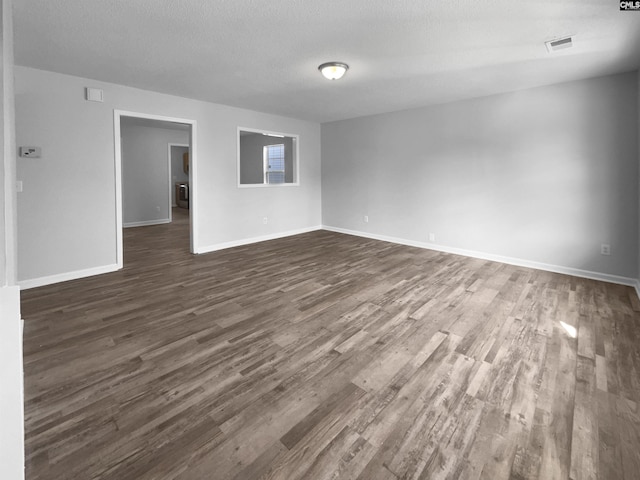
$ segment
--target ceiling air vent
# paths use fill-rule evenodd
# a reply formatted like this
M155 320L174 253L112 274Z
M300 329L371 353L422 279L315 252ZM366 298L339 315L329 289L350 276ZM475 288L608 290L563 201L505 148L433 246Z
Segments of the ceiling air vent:
M545 43L547 50L551 53L564 49L569 48L573 46L573 40L571 36L546 42Z

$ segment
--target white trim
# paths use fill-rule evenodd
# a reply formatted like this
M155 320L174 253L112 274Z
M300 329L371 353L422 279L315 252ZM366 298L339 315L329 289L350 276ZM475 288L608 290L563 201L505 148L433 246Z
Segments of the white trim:
M198 208L197 195L199 191L198 183L197 169L198 165L197 161L197 122L192 120L190 132L189 161L189 214L191 230L190 241L190 252L196 254L199 249L198 241L199 221L196 213Z
M124 223L122 228L128 228L145 226L165 224L171 223L171 219L160 219L156 220L152 220L133 222Z
M324 230L378 240L404 245L454 254L513 265L579 277L635 287L640 297L640 282L635 279L615 275L544 263L475 251L424 242L413 241L395 237L387 236L323 225Z
M116 231L116 263L119 269L123 268L123 236L122 232L123 226L122 195L122 147L120 114L118 110L114 110L114 152L115 156L114 163L115 187Z
M276 184L278 183L274 184L246 184L238 185L237 187L241 189L248 188L272 188L293 187L299 187L300 185L296 183L297 184L291 183L284 183Z
M319 230L323 230L321 225L293 230L266 235L217 244L202 247L195 253L202 254L235 247L271 240L283 238Z
M636 293L640 300L640 280L638 279L636 279L634 285L633 285L635 289Z
M197 253L198 247L197 243L198 219L196 214L198 189L197 184L197 121L195 120L114 109L114 153L115 175L116 239L116 259L118 268L123 268L123 223L122 200L122 166L120 117L131 117L185 124L190 126L190 154L189 159L190 163L189 174L190 249L191 253ZM171 208L168 213L171 217Z
M27 280L22 280L18 282L21 290L24 290L52 284L93 276L116 271L122 268L117 264L103 266L75 271Z
M0 455L2 462L0 469L3 478L18 480L24 480L24 459L23 455L24 447L24 402L23 321L20 315L20 288L16 285L0 286L0 355L2 359L2 433L2 451Z
M168 147L168 169L167 173L168 185L169 192L168 193L168 220L170 224L172 221L172 211L173 205L172 199L173 195L172 174L171 149L171 145L169 142Z
M177 202L174 203L172 200L175 194L175 188L172 175L172 166L171 147L178 147L189 148L189 144L173 143L168 143L168 161L169 167L168 171L169 185L169 223L173 222L172 221L172 208L177 206Z

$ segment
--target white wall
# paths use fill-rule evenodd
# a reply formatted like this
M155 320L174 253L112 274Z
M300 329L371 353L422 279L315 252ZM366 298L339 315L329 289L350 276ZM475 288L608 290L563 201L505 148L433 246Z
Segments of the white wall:
M139 125L123 117L121 124L122 152L122 184L123 206L123 222L125 226L140 224L167 223L170 219L170 200L173 183L170 178L169 165L169 143L189 144L189 131Z
M19 278L23 286L31 286L96 272L116 265L116 237L113 109L195 120L197 124L198 201L195 221L199 225L195 241L197 251L207 251L255 238L263 238L316 227L321 224L320 183L320 126L314 123L229 107L23 67L16 67L16 119L18 144L42 147L42 159L19 159L18 175L25 183L18 202ZM300 187L237 189L236 147L237 126L300 134ZM105 103L88 102L83 99L86 85L104 89ZM270 217L267 226L261 222L264 216Z
M0 15L2 22L2 48L0 52L2 72L1 82L2 90L2 137L3 167L0 171L0 188L2 188L0 215L2 230L0 237L0 286L15 285L17 277L17 257L16 253L17 235L16 207L17 201L16 178L15 110L14 93L13 29L12 12L12 2L3 0Z
M435 233L435 243L447 248L630 278L638 278L638 115L637 98L638 84L636 72L563 84L449 104L324 124L322 128L322 177L323 225L426 244L430 233ZM612 256L600 256L601 243L611 244ZM369 223L364 223L363 215L369 215Z
M19 288L15 285L16 279L16 178L15 172L16 164L14 105L14 82L12 4L10 0L2 0L0 11L2 27L2 44L0 49L2 121L0 140L2 155L2 168L0 168L0 383L2 390L0 394L0 478L15 480L24 479L24 458L22 336L20 317L20 297Z
M22 351L22 330L20 322L20 297L19 286L2 286L0 290L0 380L2 387L2 392L0 396L0 478L5 479L18 480L24 478L23 382Z

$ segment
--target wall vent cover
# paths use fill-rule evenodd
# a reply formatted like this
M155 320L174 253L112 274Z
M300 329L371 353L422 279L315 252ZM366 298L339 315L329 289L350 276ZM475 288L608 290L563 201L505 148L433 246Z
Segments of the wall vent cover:
M551 53L560 50L572 47L573 45L573 37L571 36L545 42L547 50Z

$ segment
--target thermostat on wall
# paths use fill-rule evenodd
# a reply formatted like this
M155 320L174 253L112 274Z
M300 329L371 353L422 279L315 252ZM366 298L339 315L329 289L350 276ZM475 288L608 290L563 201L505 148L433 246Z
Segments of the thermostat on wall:
M41 148L39 147L20 147L19 149L19 153L20 157L36 158L40 158L41 156Z

